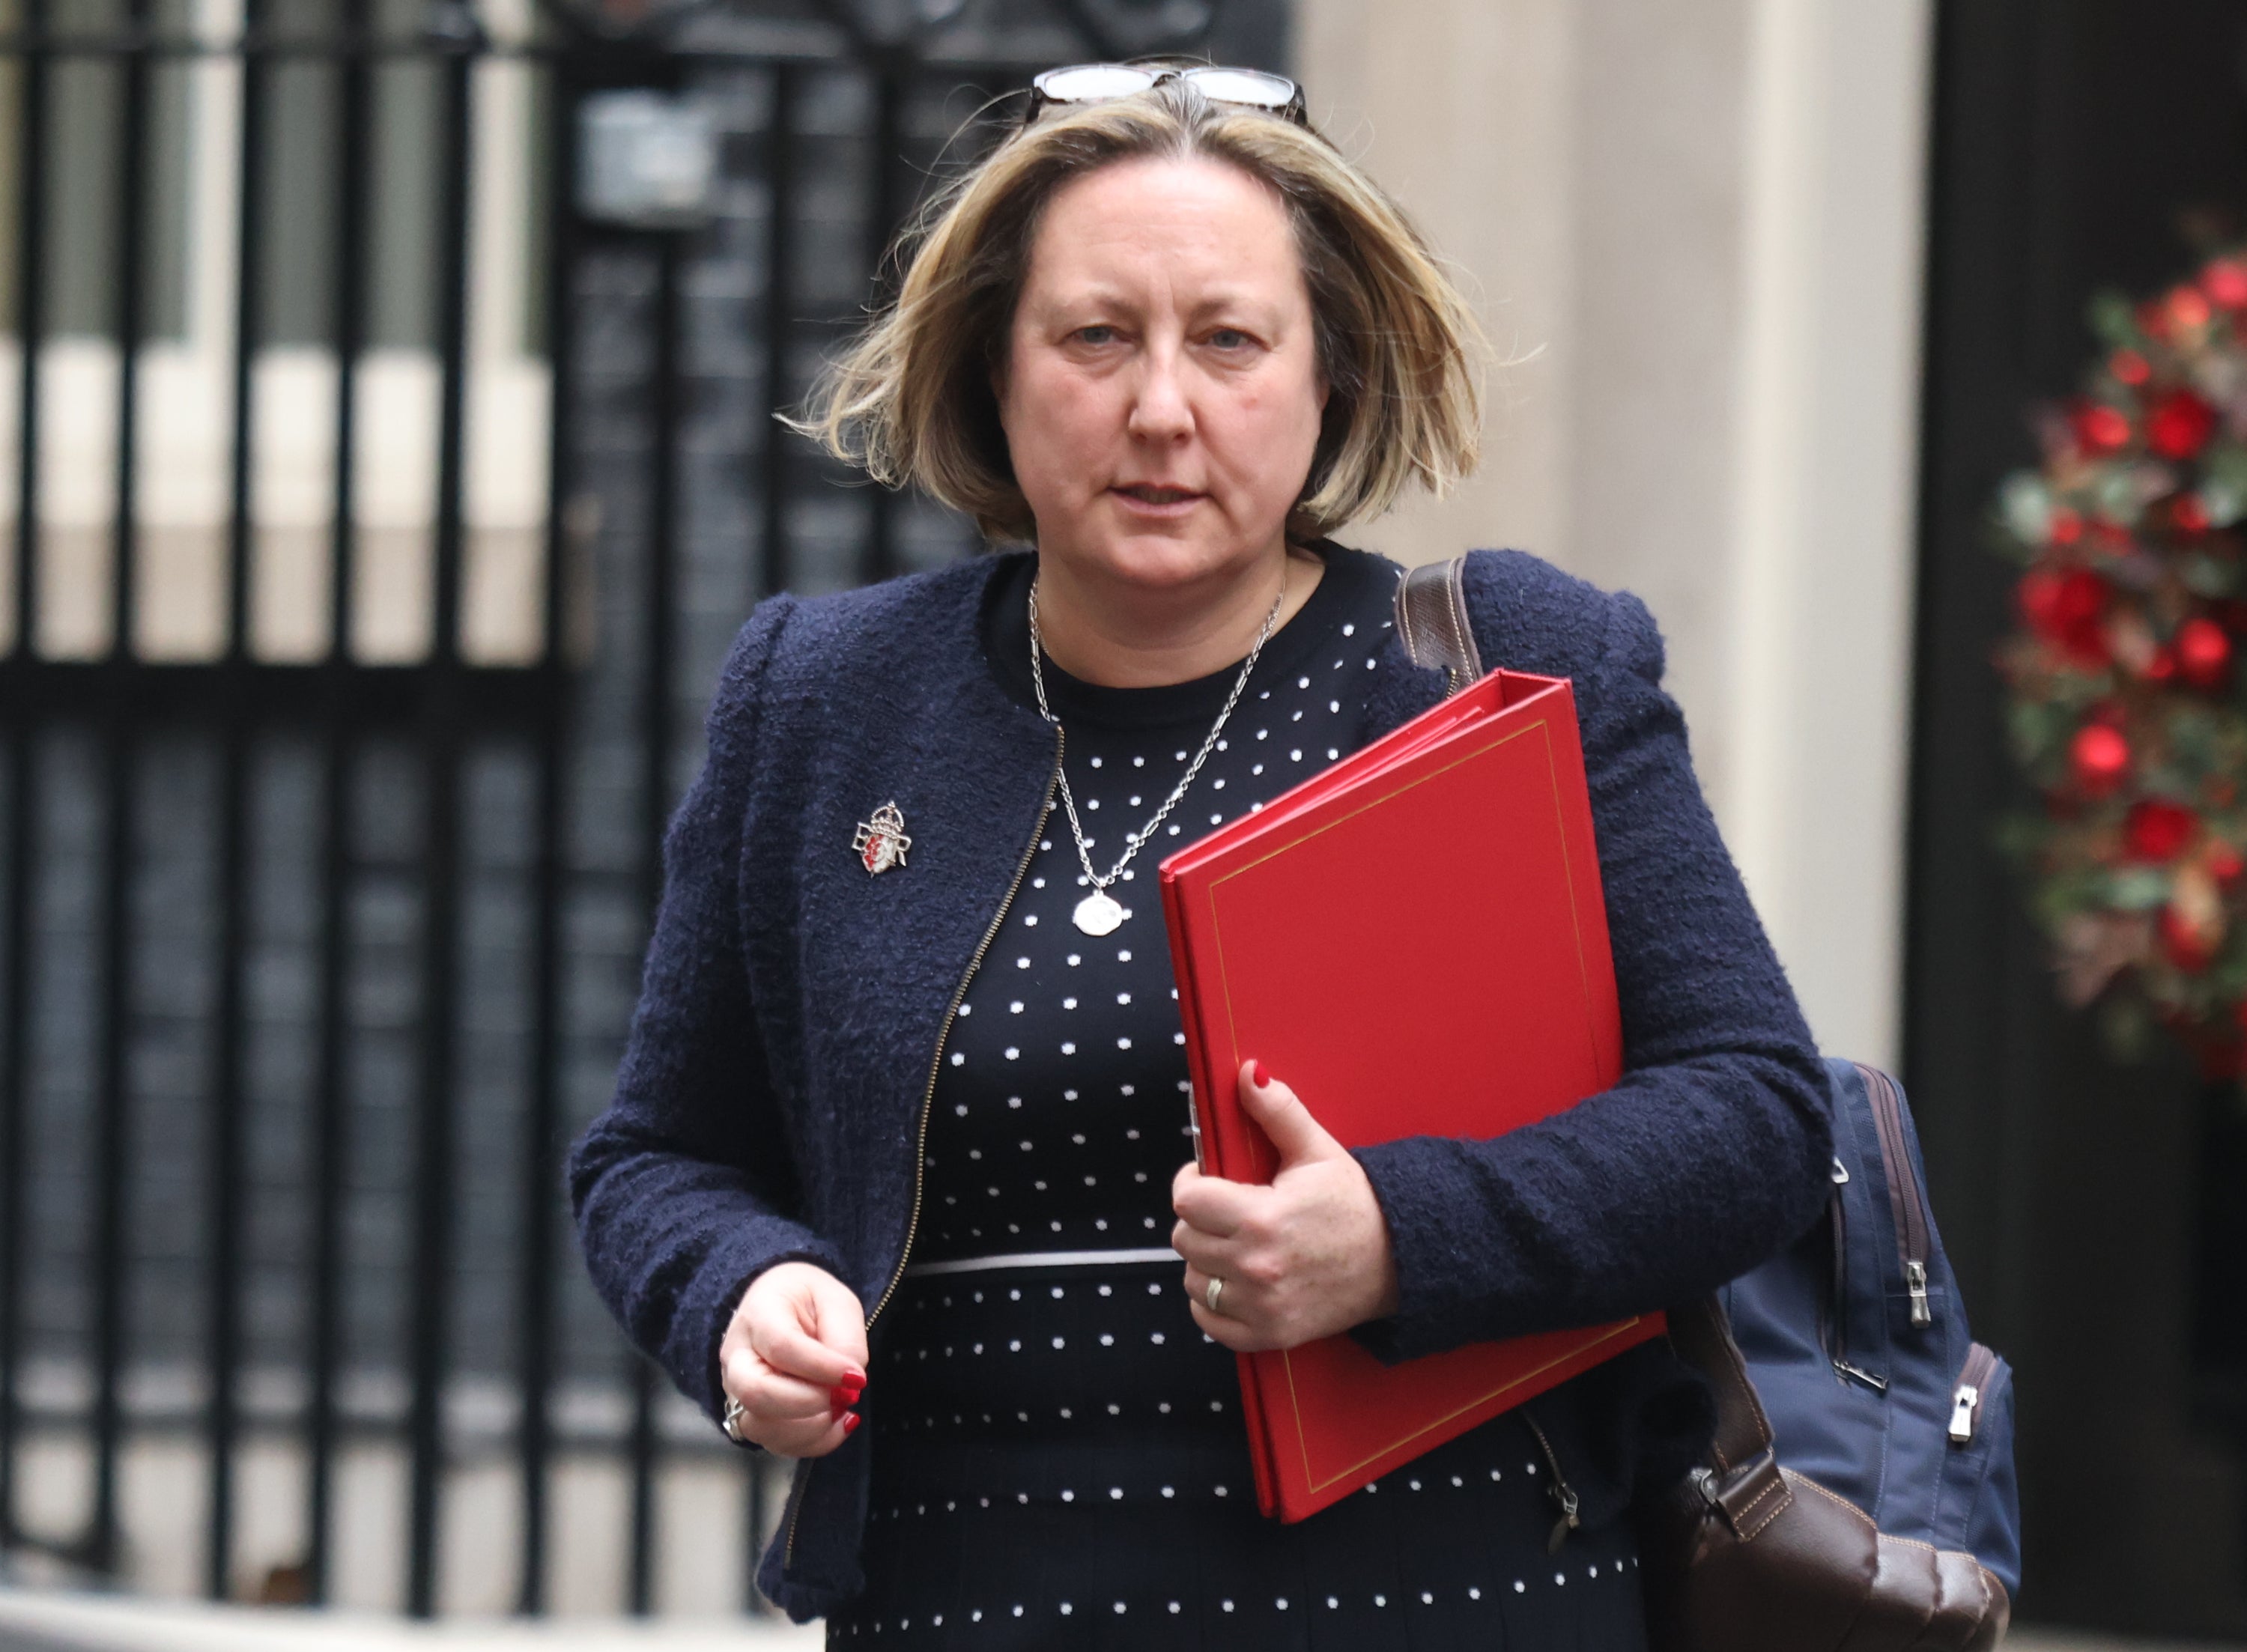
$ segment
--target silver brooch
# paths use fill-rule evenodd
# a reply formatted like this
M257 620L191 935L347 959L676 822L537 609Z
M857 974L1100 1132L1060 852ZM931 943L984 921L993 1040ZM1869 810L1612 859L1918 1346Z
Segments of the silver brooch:
M876 874L905 864L905 852L911 846L912 839L905 834L903 816L892 800L875 810L871 819L858 824L851 845L870 874Z

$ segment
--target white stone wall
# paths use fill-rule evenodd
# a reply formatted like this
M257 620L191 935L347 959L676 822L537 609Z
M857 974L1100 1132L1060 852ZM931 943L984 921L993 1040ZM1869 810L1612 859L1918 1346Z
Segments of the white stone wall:
M1897 1044L1923 201L1932 4L1924 0L1301 0L1297 63L1321 123L1404 201L1467 278L1506 365L1492 375L1489 456L1481 476L1449 502L1416 506L1356 531L1357 542L1416 562L1478 545L1513 544L1648 600L1670 639L1670 684L1688 711L1703 782L1820 1039L1830 1052L1892 1062Z

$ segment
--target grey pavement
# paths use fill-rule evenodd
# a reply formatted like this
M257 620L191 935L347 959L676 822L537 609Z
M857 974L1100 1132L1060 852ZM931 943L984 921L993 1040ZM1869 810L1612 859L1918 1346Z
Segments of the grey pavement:
M469 1618L419 1625L387 1616L300 1609L229 1608L130 1601L87 1595L0 1590L0 1652L464 1652L466 1649L491 1649L493 1652L809 1652L823 1643L821 1630L766 1619L671 1620L645 1625L611 1620L557 1621L537 1623Z
M470 1618L424 1625L371 1614L183 1605L28 1590L0 1590L0 1652L449 1652L454 1649L492 1649L496 1652L808 1652L823 1640L816 1626L801 1628L768 1620L722 1619L632 1624L608 1619L536 1623ZM2008 1638L2009 1652L2247 1652L2239 1643L2156 1642L2066 1630L2025 1629Z

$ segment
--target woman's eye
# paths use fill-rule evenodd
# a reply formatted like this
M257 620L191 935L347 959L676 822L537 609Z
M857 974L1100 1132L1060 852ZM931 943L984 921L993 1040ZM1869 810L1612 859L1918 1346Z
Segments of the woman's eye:
M1232 351L1246 347L1251 342L1247 334L1239 329L1219 328L1209 335L1209 342L1215 347L1222 351Z
M1115 328L1106 324L1094 324L1078 330L1076 336L1079 342L1092 345L1101 345L1113 341L1116 336Z

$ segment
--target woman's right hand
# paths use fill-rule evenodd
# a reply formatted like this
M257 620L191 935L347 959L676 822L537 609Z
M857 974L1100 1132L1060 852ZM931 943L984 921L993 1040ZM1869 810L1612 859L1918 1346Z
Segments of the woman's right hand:
M868 1350L863 1307L856 1294L825 1269L807 1262L784 1262L768 1268L751 1282L732 1317L720 1348L721 1382L726 1394L744 1408L739 1428L741 1437L775 1454L794 1457L821 1457L839 1446L862 1420L853 1408L865 1386Z

